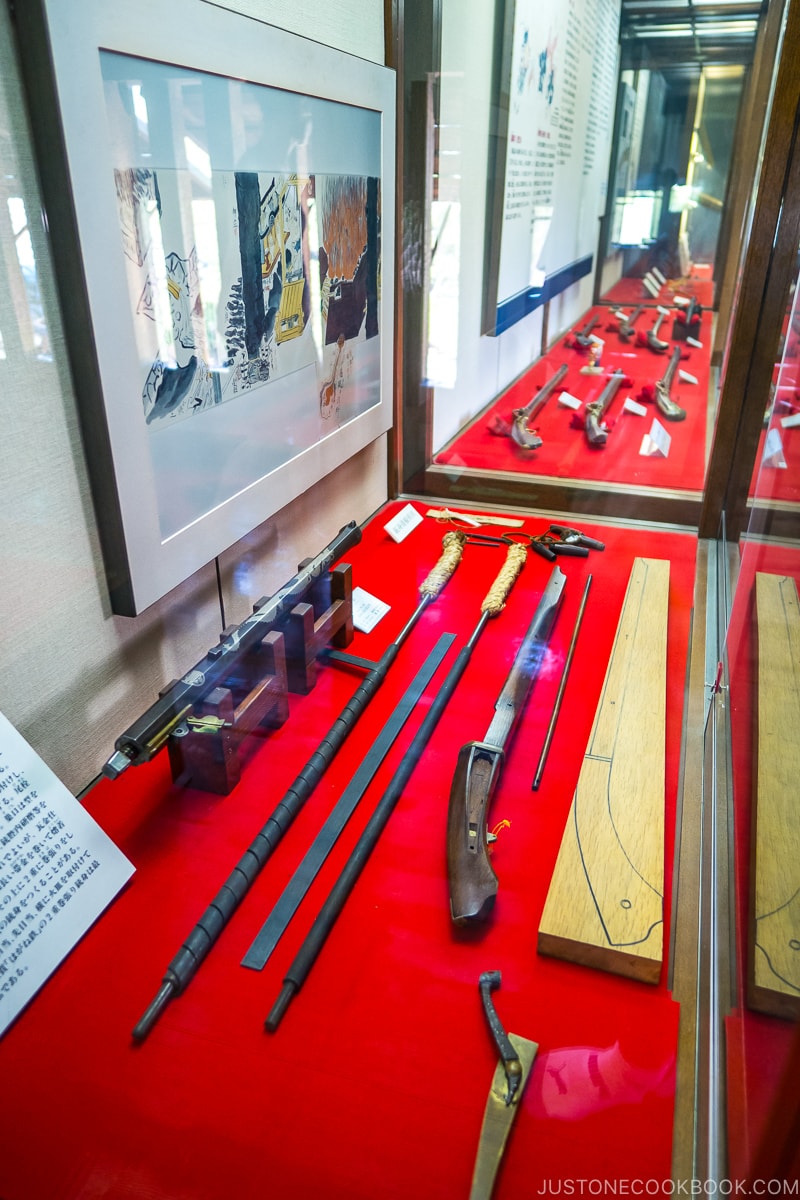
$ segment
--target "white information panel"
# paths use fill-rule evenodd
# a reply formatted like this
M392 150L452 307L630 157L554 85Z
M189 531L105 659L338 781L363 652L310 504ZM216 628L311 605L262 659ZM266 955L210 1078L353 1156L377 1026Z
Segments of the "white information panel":
M0 713L0 1036L133 874L134 867L12 725Z
M507 0L514 14L507 12L500 108L507 104L507 131L499 129L487 310L492 333L499 333L591 270L598 239L598 219L605 210L609 158L616 98L620 0Z

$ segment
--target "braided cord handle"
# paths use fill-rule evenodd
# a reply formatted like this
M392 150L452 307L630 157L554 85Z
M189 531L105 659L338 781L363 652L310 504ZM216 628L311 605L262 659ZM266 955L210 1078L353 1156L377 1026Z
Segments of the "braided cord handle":
M527 556L527 547L518 542L512 542L509 546L505 562L483 601L481 607L481 612L490 616L496 616L503 610L507 598L516 579L524 566Z
M426 578L419 587L419 593L423 596L434 598L438 595L451 577L461 560L467 539L467 534L460 530L447 532L443 539L443 553Z

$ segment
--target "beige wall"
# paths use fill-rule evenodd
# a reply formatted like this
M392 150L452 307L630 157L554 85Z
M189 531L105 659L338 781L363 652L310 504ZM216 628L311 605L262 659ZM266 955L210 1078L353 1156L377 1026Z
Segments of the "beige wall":
M186 671L217 641L221 621L213 562L135 620L110 614L53 276L52 253L40 216L41 205L7 5L0 7L0 405L0 621L0 709L68 786L76 793L92 781L113 749L114 740L155 698L160 686ZM381 438L224 554L220 560L227 623L242 621L260 596L274 591L296 571L298 562L321 549L349 519L364 520L386 499L386 438ZM374 61L383 62L383 0L279 0L241 0L228 6ZM30 350L25 298L12 294L6 265L17 254L7 198L20 196L29 219L52 357L48 362Z

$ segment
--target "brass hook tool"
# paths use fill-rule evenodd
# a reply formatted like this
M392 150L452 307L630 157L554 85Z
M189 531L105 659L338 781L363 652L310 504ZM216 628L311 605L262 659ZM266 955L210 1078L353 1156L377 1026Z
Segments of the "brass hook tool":
M470 1200L489 1200L515 1116L538 1049L538 1044L514 1034L507 1034L496 1012L491 993L500 987L501 972L484 972L478 981L483 1006L491 1034L501 1057L494 1074L485 1109L470 1193Z

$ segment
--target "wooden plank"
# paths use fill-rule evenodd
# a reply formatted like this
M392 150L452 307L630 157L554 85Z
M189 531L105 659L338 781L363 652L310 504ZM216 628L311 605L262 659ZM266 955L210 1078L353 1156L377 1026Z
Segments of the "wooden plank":
M790 577L756 573L756 610L758 653L757 684L756 796L753 813L751 888L751 946L748 999L752 1007L764 1012L791 1017L800 1017L800 810L797 799L800 770L800 609L796 582Z
M663 955L664 806L665 770L666 662L669 562L638 557L633 564L603 687L540 924L538 942L540 952L649 982L658 982Z

